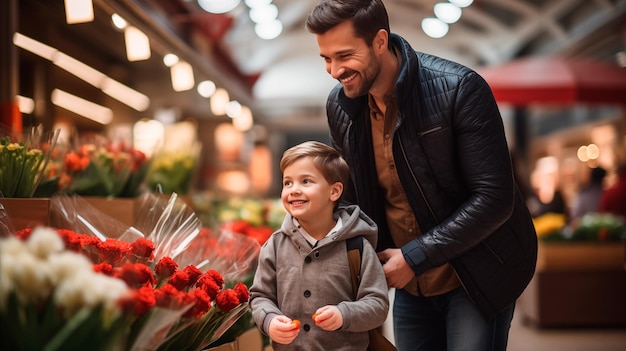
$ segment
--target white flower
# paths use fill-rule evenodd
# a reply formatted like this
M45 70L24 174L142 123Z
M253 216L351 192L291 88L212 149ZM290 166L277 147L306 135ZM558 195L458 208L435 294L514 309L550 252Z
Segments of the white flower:
M54 229L45 227L37 227L32 232L27 242L27 246L32 253L39 258L45 260L50 255L54 253L61 252L65 247L61 238Z
M120 279L114 278L101 274L94 274L89 282L89 286L85 291L88 297L87 300L87 304L92 305L103 303L105 308L105 315L116 315L121 312L119 308L118 302L120 298L128 293L129 289L125 282Z
M21 301L26 303L39 301L41 298L45 298L51 291L51 285L49 277L49 270L44 261L40 260L31 254L28 250L21 252L11 256L11 260L3 270L6 270L8 278L13 282L14 289Z
M92 262L86 257L84 255L67 251L65 251L60 253L50 256L48 260L48 264L50 268L50 278L54 286L59 285L62 281L71 277L83 271L92 272Z
M3 257L6 256L10 256L22 252L26 250L26 245L20 240L12 236L0 239L0 253Z
M116 278L109 277L92 271L80 270L73 275L66 277L57 287L54 293L54 298L58 306L63 308L64 313L68 316L73 315L83 308L93 308L102 303L107 310L108 314L117 314L117 299L127 292L128 288L124 282Z

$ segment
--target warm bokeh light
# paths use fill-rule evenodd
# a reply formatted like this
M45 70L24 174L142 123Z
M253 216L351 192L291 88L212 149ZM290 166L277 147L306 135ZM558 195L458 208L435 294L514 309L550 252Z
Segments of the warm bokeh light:
M188 63L184 61L179 61L170 68L172 85L173 89L178 92L182 91L186 91L192 89L195 84L193 70L192 66Z
M200 82L197 87L197 90L200 96L207 98L211 97L215 92L216 90L216 86L214 82L210 80L207 80Z
M272 179L272 154L270 149L265 145L258 145L253 148L250 160L249 169L251 180L252 189L257 193L262 194L268 191L271 185Z
M217 178L217 184L220 189L221 190L232 193L232 194L241 195L248 193L250 186L250 180L248 176L245 172L241 171L226 171L219 174Z
M249 107L246 106L242 106L241 113L235 118L234 118L232 122L234 127L238 130L242 132L248 131L253 127L254 123L252 113Z
M240 159L240 155L244 140L243 134L230 123L221 123L215 128L214 135L215 145L218 154L218 158L223 161L236 161Z
M142 119L133 125L133 144L136 149L143 152L147 157L151 157L163 141L164 135L164 125L159 121L152 119Z
M126 47L127 59L132 62L137 61L148 60L151 56L151 52L149 39L147 35L137 28L133 26L128 26L124 28L125 43Z
M69 24L73 24L91 22L94 20L94 12L92 0L65 0L64 3L65 3L66 23Z
M222 88L218 88L210 98L210 104L211 112L216 116L221 116L226 114L226 107L230 100L229 94L226 90Z
M101 124L106 125L110 123L113 119L113 111L109 108L92 102L82 98L59 89L53 89L51 96L51 102L55 105L70 111Z

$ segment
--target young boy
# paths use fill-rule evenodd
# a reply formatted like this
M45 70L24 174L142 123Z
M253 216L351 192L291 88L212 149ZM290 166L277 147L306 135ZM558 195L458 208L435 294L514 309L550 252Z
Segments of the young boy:
M251 291L250 303L254 320L261 331L270 337L274 350L366 350L368 343L368 330L381 326L386 319L389 305L388 289L383 270L374 250L377 239L377 225L355 205L343 208L337 207L345 185L348 181L349 171L347 164L334 149L320 142L309 141L295 146L285 151L280 166L283 176L282 202L288 213L282 225L262 247ZM354 301L347 253L346 240L356 236L364 237L361 268L361 278L356 301Z

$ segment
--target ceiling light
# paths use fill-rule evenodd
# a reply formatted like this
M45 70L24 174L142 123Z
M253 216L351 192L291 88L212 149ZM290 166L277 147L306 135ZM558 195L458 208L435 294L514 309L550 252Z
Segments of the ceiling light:
M149 107L150 99L143 94L108 77L102 73L64 53L58 50L19 33L14 34L13 41L15 45L31 52L43 58L51 61L57 66L76 76L80 79L100 89L106 94L131 107L139 111L144 111Z
M226 115L231 118L235 118L239 116L242 110L242 108L241 104L237 101L234 100L229 102L226 106Z
M133 26L127 26L124 30L127 58L130 62L137 61L146 60L150 58L151 54L149 39L147 35L137 28Z
M126 28L128 24L126 20L116 13L115 13L111 15L111 19L114 26L119 29L122 30Z
M424 32L429 36L436 39L441 38L446 35L449 29L448 24L436 18L426 18L422 20L421 26Z
M102 73L74 58L62 52L57 51L53 56L52 61L55 65L63 69L95 87L99 87L106 76Z
M13 37L13 41L14 45L37 55L51 61L58 50L54 48L28 37L16 32Z
M451 3L442 3L444 2L435 4L434 8L434 12L435 16L444 22L451 24L457 22L460 18L462 14L462 10L458 7Z
M182 91L186 91L192 89L195 83L194 79L193 70L192 66L188 63L184 61L180 61L171 67L170 69L172 85L173 89L178 92Z
M251 20L256 23L260 23L272 21L276 19L278 15L278 8L274 4L270 4L265 6L261 6L250 9L249 14Z
M179 62L179 57L176 55L171 53L167 53L163 58L163 62L165 66L170 67Z
M250 108L246 106L242 106L240 114L232 120L233 126L238 130L242 132L248 131L252 128L253 124L253 117Z
M65 5L66 21L68 24L72 24L90 22L94 21L94 15L93 4L91 0L64 0Z
M210 80L207 80L200 82L197 87L197 90L199 94L203 97L208 98L214 94L216 90L216 86L214 82Z
M240 0L198 0L198 5L204 10L210 13L220 14L226 13L234 9L240 2Z
M449 2L461 8L467 7L473 3L473 0L449 0Z
M108 108L84 99L74 95L58 89L53 89L51 96L51 101L53 104L63 108L104 125L109 124L113 118L113 114L112 110Z
M271 4L272 0L244 0L245 4L250 8L254 8Z
M210 98L210 104L211 112L216 116L221 116L226 114L226 105L229 103L230 99L228 92L222 88L218 88Z
M19 110L21 113L26 114L31 114L34 110L34 100L31 98L26 97L19 95L17 95L17 99Z
M255 32L260 38L268 40L274 39L280 35L283 29L282 24L279 20L272 20L274 21L265 22L255 25Z
M108 77L105 77L103 82L100 85L100 89L106 94L117 100L138 111L145 111L149 107L150 99L145 95L127 86Z

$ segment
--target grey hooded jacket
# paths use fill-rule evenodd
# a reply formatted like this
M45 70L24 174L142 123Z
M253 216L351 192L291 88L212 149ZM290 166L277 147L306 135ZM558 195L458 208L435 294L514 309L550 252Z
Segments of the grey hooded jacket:
M320 240L313 249L294 225L292 216L288 214L281 226L262 247L253 283L250 289L250 303L254 320L263 333L267 334L269 323L274 316L281 315L300 320L302 324L298 337L289 345L273 343L273 350L366 350L368 342L368 331L383 324L387 316L389 307L388 289L383 270L374 250L377 239L377 225L356 206L349 206L335 211L335 216L341 216L343 224L340 230ZM360 235L366 239L363 244L361 278L356 301L352 301L353 296L346 244L346 239ZM317 309L326 305L337 305L342 314L344 325L337 331L325 331L315 325L311 318Z

